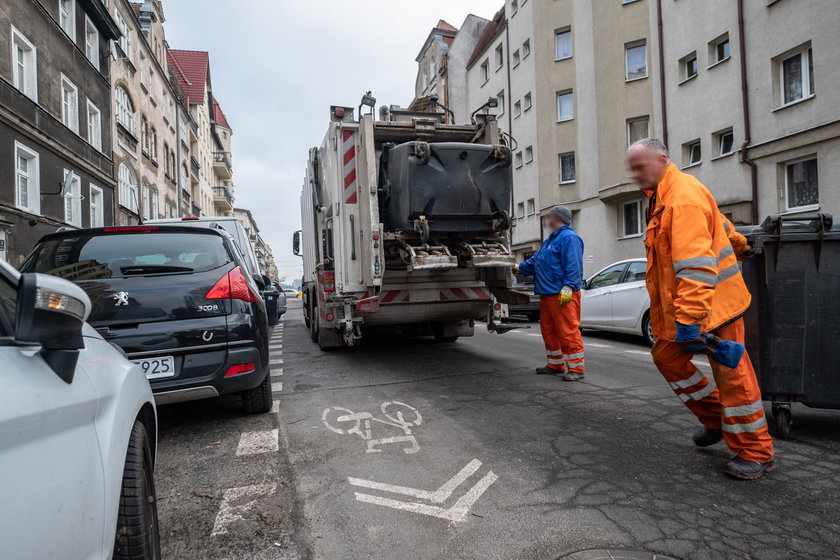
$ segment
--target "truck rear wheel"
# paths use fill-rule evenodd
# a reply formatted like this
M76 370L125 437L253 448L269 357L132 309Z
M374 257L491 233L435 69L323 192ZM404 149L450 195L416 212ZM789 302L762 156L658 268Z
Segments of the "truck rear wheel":
M318 309L314 302L314 300L310 294L308 308L309 306L309 320L308 324L310 333L310 337L313 342L318 342Z
M441 343L452 343L458 340L459 336L446 336L444 333L444 323L434 323L431 327L433 336L435 341Z

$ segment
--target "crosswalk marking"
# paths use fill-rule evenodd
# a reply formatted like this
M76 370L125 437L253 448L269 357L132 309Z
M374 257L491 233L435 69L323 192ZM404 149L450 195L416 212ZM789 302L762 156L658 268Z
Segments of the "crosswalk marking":
M272 386L272 391L275 392L282 392L283 388L283 382L274 382L270 385Z
M649 356L650 352L649 351L635 350L624 350L625 354L626 353Z
M277 452L279 449L279 429L268 430L251 432L245 432L241 434L238 446L236 452L236 456L245 456L271 452Z
M225 489L222 500L214 525L211 536L215 536L228 533L228 527L231 523L243 519L245 514L254 506L258 499L268 497L274 494L277 488L277 483L269 483L249 486Z
M584 345L585 347L602 348L610 348L613 346L606 344L597 343L589 342L585 342Z

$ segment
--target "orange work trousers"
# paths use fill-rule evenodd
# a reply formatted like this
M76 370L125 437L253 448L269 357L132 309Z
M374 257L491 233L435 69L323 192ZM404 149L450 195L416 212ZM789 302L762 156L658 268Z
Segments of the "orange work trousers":
M693 354L682 351L674 341L658 340L652 350L653 361L677 395L708 429L721 431L729 448L743 459L761 462L771 461L774 457L773 443L768 431L760 388L749 356L745 353L736 368L729 368L709 359L713 375L712 380L700 371L691 361ZM721 339L744 343L744 328L743 319L739 319L713 332Z
M581 334L579 330L581 291L574 291L571 302L561 305L558 299L558 294L540 296L540 327L547 353L547 368L562 371L565 367L570 372L584 374L584 348Z

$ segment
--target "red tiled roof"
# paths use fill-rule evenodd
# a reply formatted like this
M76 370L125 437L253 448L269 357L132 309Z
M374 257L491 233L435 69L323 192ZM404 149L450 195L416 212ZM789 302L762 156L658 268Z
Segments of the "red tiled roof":
M452 37L444 36L442 39L446 45L451 46L452 42L454 41L454 37Z
M468 70L479 59L490 44L502 30L506 27L507 23L503 6L494 16L492 20L486 25L484 30L476 45L476 46L467 64Z
M230 129L231 127L228 122L225 115L220 106L220 105L214 95L213 100L213 114L214 122L220 125Z
M190 104L200 104L206 102L206 83L209 79L209 56L207 52L199 51L177 50L170 49L167 53L167 59L170 67L178 78Z
M136 17L140 18L141 9L143 5L143 3L128 2L133 11Z
M436 28L438 28L453 31L458 31L458 29L442 19L441 18L436 26Z

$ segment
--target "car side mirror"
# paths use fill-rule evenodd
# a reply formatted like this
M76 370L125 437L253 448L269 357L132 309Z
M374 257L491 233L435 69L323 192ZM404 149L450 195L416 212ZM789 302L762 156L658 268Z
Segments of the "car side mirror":
M293 244L292 242L293 253L297 256L301 256L301 231L295 231L293 235Z
M80 349L84 348L83 328L92 306L89 298L85 292L76 285L66 280L45 274L26 273L21 275L19 283L19 294L16 308L15 331L16 342L42 345L40 355L55 373L68 384L72 382L76 368Z
M257 285L259 291L264 291L266 287L264 280L262 275L254 273L252 277L254 281Z

